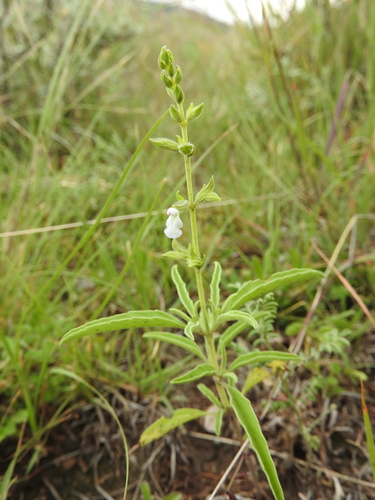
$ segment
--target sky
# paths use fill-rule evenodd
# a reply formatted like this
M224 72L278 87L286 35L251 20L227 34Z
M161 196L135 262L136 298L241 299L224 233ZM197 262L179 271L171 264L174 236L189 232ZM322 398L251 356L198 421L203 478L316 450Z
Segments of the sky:
M243 20L249 20L246 4L255 20L260 21L262 9L261 6L261 0L160 0L164 3L179 3L184 7L202 12L218 20L229 23L233 23L234 19L233 15L228 7L229 3L235 11L237 16ZM265 0L264 3L268 3L272 8L281 13L287 13L289 8L295 4L298 7L302 7L304 3L304 0Z

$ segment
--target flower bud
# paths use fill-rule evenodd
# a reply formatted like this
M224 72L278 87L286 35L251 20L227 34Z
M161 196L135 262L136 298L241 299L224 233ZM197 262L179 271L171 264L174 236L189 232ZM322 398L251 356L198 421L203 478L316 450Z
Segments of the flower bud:
M158 63L160 68L164 70L167 70L170 64L169 59L166 48L164 45L161 49L161 51L158 57Z
M173 120L178 124L181 125L183 121L183 120L179 111L172 105L171 105L169 109L170 115Z
M186 112L186 117L187 121L191 121L199 117L201 114L202 113L204 104L202 102L200 105L194 106L192 103L189 107Z
M178 146L178 150L182 155L190 157L191 156L195 153L196 148L195 147L192 143L189 142Z
M182 81L183 77L182 71L180 67L181 66L177 66L177 69L175 75L175 81L177 85L180 85Z
M164 84L167 88L172 88L173 86L173 82L171 78L165 73L163 72L161 75L161 79Z
M178 84L174 90L174 97L176 101L178 104L182 104L184 100L184 94L181 87Z

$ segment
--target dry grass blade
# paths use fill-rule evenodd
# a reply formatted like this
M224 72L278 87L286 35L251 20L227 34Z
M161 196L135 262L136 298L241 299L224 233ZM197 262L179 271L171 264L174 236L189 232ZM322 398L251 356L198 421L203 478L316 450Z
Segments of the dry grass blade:
M311 307L306 317L302 328L295 340L290 349L291 352L298 353L302 345L310 322L320 302L323 295L325 285L332 270L332 266L328 266L318 288ZM344 230L335 248L329 261L334 266L342 247L348 236L360 219L375 219L375 215L363 214L355 214L350 220Z
M367 307L352 286L334 265L324 254L317 246L315 242L312 242L314 248L317 252L333 271L347 290L349 291L352 296L361 308L375 329L375 321Z

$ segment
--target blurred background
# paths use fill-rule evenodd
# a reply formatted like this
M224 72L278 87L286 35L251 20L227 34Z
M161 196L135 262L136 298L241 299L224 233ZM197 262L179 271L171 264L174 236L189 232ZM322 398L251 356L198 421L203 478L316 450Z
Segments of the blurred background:
M320 252L330 259L337 246L336 264L370 311L374 310L375 175L374 154L375 82L375 6L372 0L284 2L270 5L263 16L258 2L227 2L230 17L211 18L214 1L204 4L211 10L184 10L180 5L130 0L4 0L0 6L0 318L0 438L2 442L0 474L10 498L53 498L48 481L39 471L35 490L24 490L31 473L47 461L81 447L89 454L103 446L96 428L104 422L92 391L73 377L80 377L104 393L120 416L126 419L127 437L134 446L143 428L154 419L157 401L174 408L183 396L174 394L168 381L192 362L182 354L143 340L138 331L118 332L59 347L59 340L67 330L94 318L137 309L167 309L178 304L170 274L171 262L161 256L171 247L164 235L165 213L179 188L184 195L184 170L179 157L145 144L103 217L123 216L122 220L103 222L81 243L90 228L86 221L96 219L143 137L170 105L156 60L163 44L171 49L184 74L183 86L187 104L205 102L204 114L190 125L190 138L198 150L194 158L195 182L198 189L214 174L216 190L224 202L198 211L202 245L209 271L213 259L221 261L224 271L223 293L229 293L241 282L293 267L327 268ZM303 348L314 361L303 376L321 399L358 388L358 378L368 379L374 369L373 325L347 287L332 275L327 283ZM280 344L287 345L300 330L315 294L314 288L289 290L277 295L278 310L272 330ZM178 130L167 116L152 135L174 138ZM105 459L113 462L124 453L109 423L112 452ZM71 448L64 449L63 433L73 434ZM180 269L195 295L187 268ZM72 493L60 490L60 498L73 498ZM123 469L119 468L115 479L123 483ZM83 494L92 486L74 486ZM154 196L167 179L157 202ZM86 457L88 471L97 470ZM130 413L140 425L129 424ZM152 206L155 214L145 219ZM163 485L157 492L169 492ZM124 269L124 279L116 282Z

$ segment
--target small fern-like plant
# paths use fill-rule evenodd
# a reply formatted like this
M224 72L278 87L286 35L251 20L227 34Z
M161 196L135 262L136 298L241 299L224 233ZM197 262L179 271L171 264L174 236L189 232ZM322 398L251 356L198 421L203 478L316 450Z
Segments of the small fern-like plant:
M238 438L242 438L241 424L267 478L271 489L276 500L284 500L284 494L265 438L251 403L239 389L236 371L241 367L274 361L300 362L299 356L288 352L254 350L240 354L232 362L228 362L227 352L232 342L240 333L260 328L256 316L263 321L262 337L266 338L275 310L271 296L263 300L269 311L261 315L259 311L250 312L245 308L249 303L284 285L308 282L321 276L320 272L310 269L292 269L274 274L266 280L257 279L243 284L223 301L220 288L222 268L219 262L212 263L209 290L204 287L203 267L205 263L205 256L200 249L197 213L200 204L220 200L219 196L214 190L213 176L195 194L191 162L196 149L188 135L188 125L200 116L203 110L203 104L184 106L185 96L181 86L183 76L181 68L175 65L172 52L163 46L158 59L162 81L170 98L174 101L169 110L171 118L181 129L175 140L164 138L151 139L155 146L181 156L184 163L186 179L186 198L177 191L176 201L167 211L168 217L164 231L166 236L172 240L172 250L166 253L166 257L187 265L194 274L198 299L193 301L176 265L172 267L171 273L181 304L180 309L133 311L89 322L66 333L60 342L65 342L101 332L131 328L154 327L158 330L145 333L145 338L166 342L183 348L196 357L197 365L183 375L171 380L172 385L197 381L209 375L214 380L216 392L202 383L198 384L199 391L219 410L215 412L215 433L220 434L224 413L232 414L233 425ZM175 411L170 418L161 417L143 432L140 439L141 446L147 444L186 422L204 416L207 412L193 408L182 408ZM184 245L176 240L182 236L183 219L186 214L189 218L191 233L191 241Z

